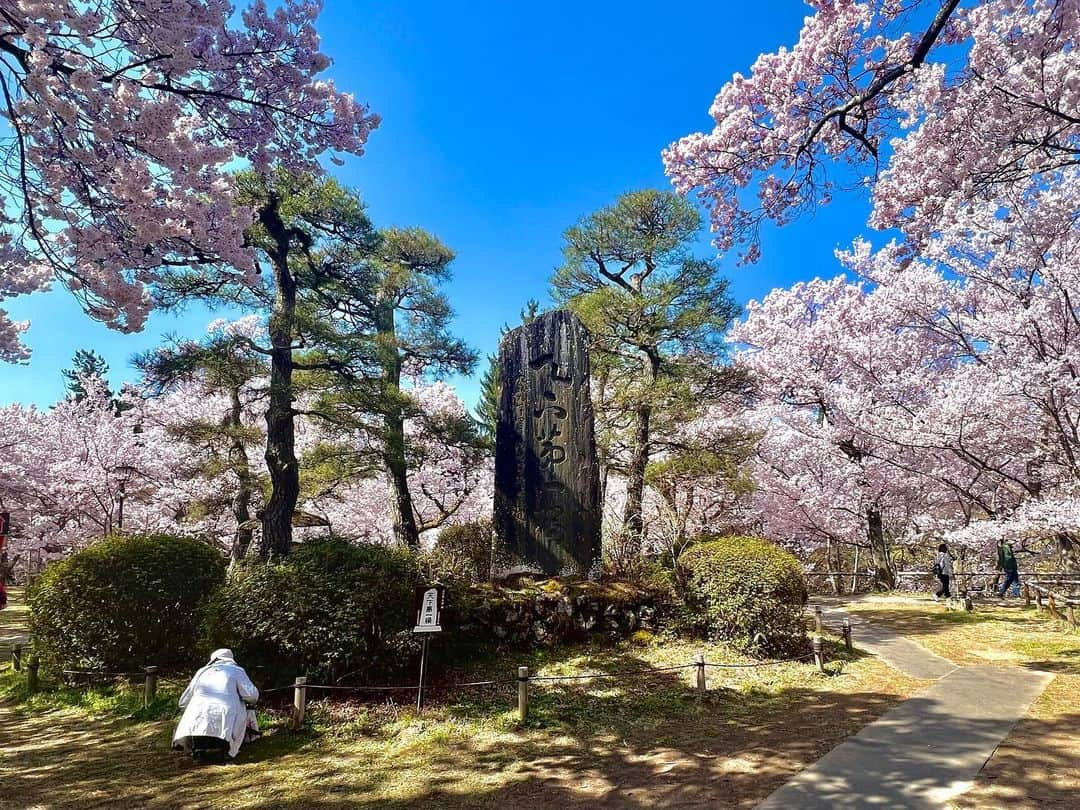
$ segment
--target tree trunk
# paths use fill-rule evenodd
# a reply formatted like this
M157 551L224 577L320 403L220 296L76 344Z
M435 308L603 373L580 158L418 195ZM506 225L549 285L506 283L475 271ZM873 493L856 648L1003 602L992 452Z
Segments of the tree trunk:
M384 417L384 463L387 473L390 510L394 536L398 543L413 549L419 549L419 532L407 479L406 446L400 384L402 362L396 339L395 313L392 302L382 301L376 317L376 327L386 354L383 360L385 390L389 397L389 406Z
M651 407L643 404L635 410L635 421L631 460L628 468L627 487L627 495L623 519L625 533L630 546L636 553L642 546L644 525L643 516L643 500L646 468L649 458Z
M233 388L230 392L230 401L229 427L232 434L229 452L230 461L238 479L238 484L232 502L233 514L238 526L231 551L231 562L235 563L246 555L252 541L253 529L243 526L250 518L250 501L253 490L251 473L242 433L242 407L239 388Z
M393 440L388 436L385 462L388 478L389 505L394 535L397 542L413 549L419 549L419 529L416 521L411 494L408 487L406 467L403 454L397 454L395 446L403 445L403 432L400 439ZM388 433L390 429L388 417Z
M289 268L289 238L287 230L278 213L276 197L271 197L270 203L260 212L260 220L276 244L270 255L276 288L273 308L269 322L269 333L271 345L271 365L267 414L267 439L265 456L271 483L271 493L262 516L263 537L260 551L263 557L286 555L292 550L292 520L299 494L299 474L295 451L295 437L292 376L293 368L292 343L295 323L296 285Z
M830 572L828 578L834 595L841 593L841 586L839 580L839 553L836 554L836 566L834 567L833 543L831 538L826 537L826 562L827 570Z
M874 567L874 579L875 585L891 589L895 587L895 578L889 558L884 533L881 512L875 507L870 507L867 511L867 520L868 536Z
M654 353L649 353L645 370L645 393L646 401L638 405L635 410L634 432L627 478L627 497L623 519L625 535L630 547L635 553L639 553L642 547L644 530L643 503L646 470L651 455L650 438L652 407L649 401L659 370L659 357Z

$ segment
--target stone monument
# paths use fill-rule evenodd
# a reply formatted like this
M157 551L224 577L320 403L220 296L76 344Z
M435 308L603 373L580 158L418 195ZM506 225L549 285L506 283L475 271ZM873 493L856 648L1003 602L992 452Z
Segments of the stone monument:
M601 503L590 384L587 330L574 314L561 310L545 314L507 334L500 344L499 367L501 394L496 439L494 526L502 560L496 565L497 573L533 570L552 575L588 575L600 558Z

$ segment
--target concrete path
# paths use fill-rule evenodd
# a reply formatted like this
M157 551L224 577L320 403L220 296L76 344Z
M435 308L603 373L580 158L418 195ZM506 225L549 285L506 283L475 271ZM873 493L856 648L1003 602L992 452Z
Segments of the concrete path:
M869 622L855 614L850 614L835 606L829 606L823 602L823 620L827 628L839 628L844 618L848 618L852 627L852 637L858 647L871 653L898 670L917 678L934 680L944 677L957 669L956 664L932 652L921 645L893 631Z
M1052 678L1052 674L1015 667L958 667L908 639L852 616L853 637L857 646L871 651L893 666L913 676L936 680L927 690L906 701L860 731L770 795L757 810L824 810L828 808L904 808L938 810L967 788L1000 743ZM827 626L837 626L846 614L833 607L824 612Z

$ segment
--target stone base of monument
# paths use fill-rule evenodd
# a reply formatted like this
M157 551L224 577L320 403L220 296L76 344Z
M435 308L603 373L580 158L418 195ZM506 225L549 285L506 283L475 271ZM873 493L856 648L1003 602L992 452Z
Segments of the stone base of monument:
M670 595L663 590L621 582L599 583L582 580L538 579L522 574L501 583L472 586L461 598L459 633L468 640L489 643L494 642L501 646L556 645L586 641L593 637L616 639L628 637L641 630L652 631L658 630L671 613Z

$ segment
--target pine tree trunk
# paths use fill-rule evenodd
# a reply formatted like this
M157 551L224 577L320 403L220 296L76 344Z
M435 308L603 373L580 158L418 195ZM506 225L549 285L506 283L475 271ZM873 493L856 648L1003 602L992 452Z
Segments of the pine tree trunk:
M253 529L243 526L250 518L250 502L253 491L251 473L242 434L242 408L239 389L234 387L230 392L230 406L229 425L232 433L229 454L231 464L238 479L237 487L232 502L233 514L238 526L231 552L231 562L235 563L246 556L253 537Z
M295 451L295 436L292 375L293 369L292 342L295 323L296 285L288 266L289 252L288 234L277 210L277 199L273 199L260 213L260 220L277 245L270 255L276 288L275 299L269 323L269 334L271 345L271 365L266 419L267 437L265 456L271 484L271 493L262 516L262 543L260 551L263 557L287 555L291 551L292 537L292 520L299 494L299 474Z
M407 472L403 453L397 453L395 446L400 442L388 440L385 462L388 480L389 504L394 536L398 543L413 549L419 549L419 529L416 520L410 491L408 487Z
M383 361L385 389L391 399L384 420L384 460L388 481L390 511L394 536L398 543L412 549L419 549L419 528L416 520L410 491L408 486L404 424L402 411L400 382L402 361L397 347L395 317L393 305L383 301L377 315L377 330L387 353Z
M635 408L634 423L634 434L631 447L631 456L627 478L627 498L623 519L625 535L631 549L639 553L643 545L644 524L643 511L643 503L646 470L651 455L650 436L652 409L649 399L659 372L659 357L654 351L647 355L644 371L645 380L643 388L645 400Z
M632 453L627 475L627 496L623 519L625 535L630 548L636 553L642 549L644 524L643 515L643 501L645 482L645 475L650 453L650 436L651 406L641 405L636 409Z

